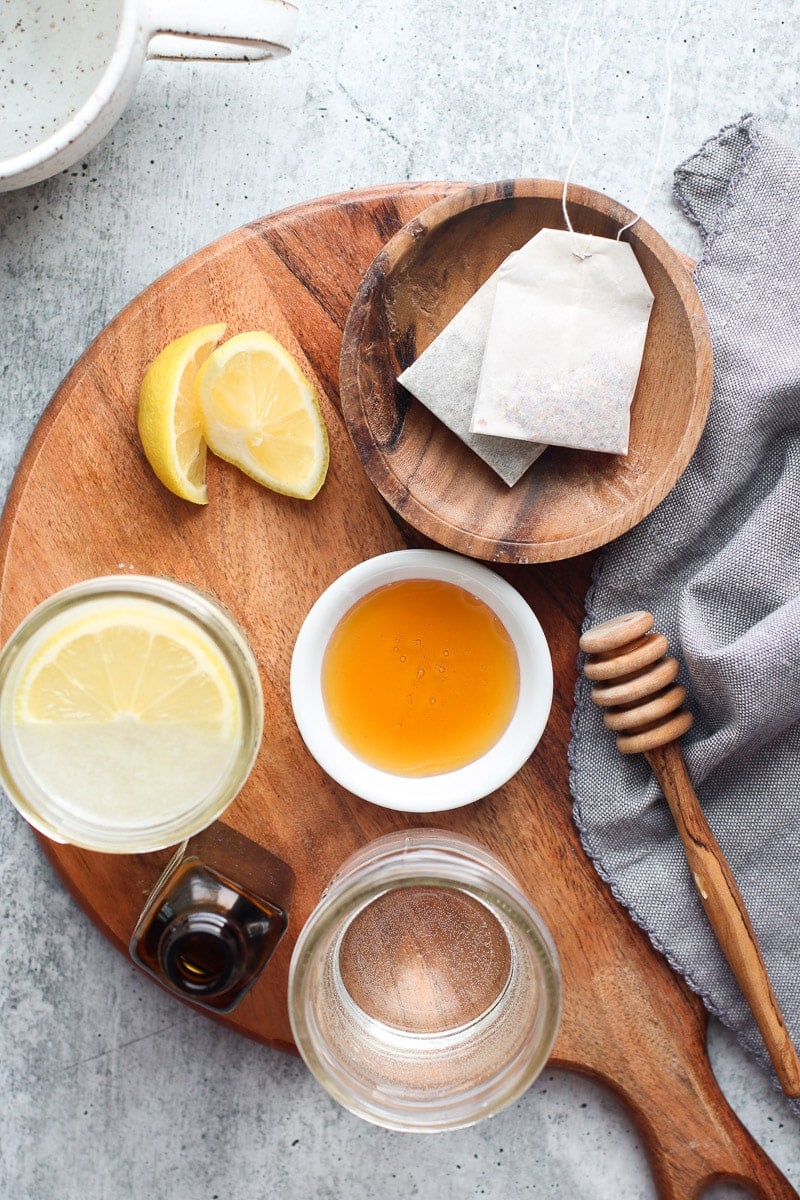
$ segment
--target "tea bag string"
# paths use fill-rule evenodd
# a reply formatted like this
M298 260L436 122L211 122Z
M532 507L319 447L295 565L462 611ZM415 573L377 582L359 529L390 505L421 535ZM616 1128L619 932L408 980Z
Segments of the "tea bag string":
M685 0L678 0L677 7L666 38L664 52L666 71L666 80L663 116L659 140L653 167L645 196L639 210L632 220L620 228L616 236L616 241L641 218L650 199L662 157L671 104L673 77L670 49L672 39L683 13ZM569 102L569 128L575 148L565 176L562 191L562 210L566 227L574 237L575 232L568 213L567 200L568 187L572 172L583 147L582 142L575 127L575 109L572 77L569 65L569 52L573 32L584 7L584 0L580 0L570 23L564 45L563 63ZM573 252L578 259L590 257L588 247L591 240L589 235L582 249L576 248Z

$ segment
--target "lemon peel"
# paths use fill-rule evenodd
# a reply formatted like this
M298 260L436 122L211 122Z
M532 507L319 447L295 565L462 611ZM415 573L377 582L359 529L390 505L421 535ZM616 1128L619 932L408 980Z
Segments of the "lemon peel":
M142 381L136 415L138 430L145 456L157 477L172 493L201 506L208 502L206 482L206 446L193 385L199 368L218 344L227 327L221 323L202 326L170 342L150 364Z

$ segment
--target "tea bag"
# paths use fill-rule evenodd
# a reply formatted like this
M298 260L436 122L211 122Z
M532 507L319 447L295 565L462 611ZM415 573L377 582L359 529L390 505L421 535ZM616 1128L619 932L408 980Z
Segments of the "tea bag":
M501 266L486 281L415 361L399 375L397 380L477 454L511 487L546 447L501 437L492 437L470 432L470 424L477 395L483 357Z
M630 410L642 359L653 296L630 244L622 241L544 228L499 268L475 406L470 426L472 433L620 454L627 454Z

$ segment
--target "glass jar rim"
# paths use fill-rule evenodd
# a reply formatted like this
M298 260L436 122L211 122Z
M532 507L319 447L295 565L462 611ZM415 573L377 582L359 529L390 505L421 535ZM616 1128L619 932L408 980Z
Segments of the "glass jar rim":
M263 729L263 696L255 656L239 623L216 598L192 584L179 582L169 577L131 574L95 576L60 589L35 606L15 628L0 652L0 713L8 705L3 693L31 639L53 619L92 598L139 596L160 603L196 624L210 639L226 663L237 690L242 716L242 743L216 788L202 796L194 806L160 821L140 822L114 828L69 814L30 776L21 781L9 763L7 749L0 743L0 781L12 803L31 826L52 841L106 853L142 853L166 848L204 829L222 814L238 793L250 773L260 745Z
M379 855L368 861L355 862L352 874L347 865L397 835L388 835L361 849L345 862L300 932L290 964L288 999L290 1020L296 1045L307 1066L331 1095L348 1110L374 1124L397 1131L434 1132L466 1127L512 1103L530 1086L547 1061L559 1029L562 1004L561 971L556 947L540 914L521 892L508 871L491 852L465 838L442 831L416 830L429 845L415 847L415 862L391 862ZM432 1098L381 1094L379 1087L365 1087L336 1057L319 1027L315 1013L316 992L312 980L332 943L342 938L347 927L371 902L398 888L440 886L453 888L483 904L504 926L508 921L529 951L529 961L538 983L539 1004L533 1021L519 1050L489 1077L467 1091ZM442 860L442 844L431 843L430 834L449 839L460 849L476 848L487 861L474 863L470 879L465 877L465 858ZM428 1040L425 1053L435 1052L435 1041Z

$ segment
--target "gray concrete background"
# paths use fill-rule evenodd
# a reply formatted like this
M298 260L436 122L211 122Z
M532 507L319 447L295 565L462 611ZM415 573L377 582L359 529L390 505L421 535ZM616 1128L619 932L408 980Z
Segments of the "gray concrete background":
M289 204L348 188L401 180L563 175L571 154L561 54L574 7L549 0L407 0L301 0L300 38L291 58L264 66L148 63L133 102L109 138L76 168L40 185L0 197L0 270L4 342L0 365L0 485L4 496L28 437L63 374L122 305L184 256L233 228ZM655 1194L636 1131L613 1097L589 1081L548 1070L519 1104L474 1130L431 1138L387 1134L337 1109L298 1062L243 1040L172 1001L134 971L77 909L52 874L25 824L6 803L0 810L2 1001L0 1200L234 1200L398 1197L605 1200L643 1200ZM674 94L665 150L646 217L677 247L696 254L698 241L671 199L671 170L706 138L747 110L769 116L800 147L800 103L795 60L800 8L783 0L689 0L674 45ZM637 207L652 169L664 97L662 42L671 15L660 1L586 0L572 43L576 120L585 148L572 177ZM711 1059L733 1107L796 1186L800 1186L800 1131L781 1096L717 1023L711 1023ZM716 1200L739 1194L722 1186Z

